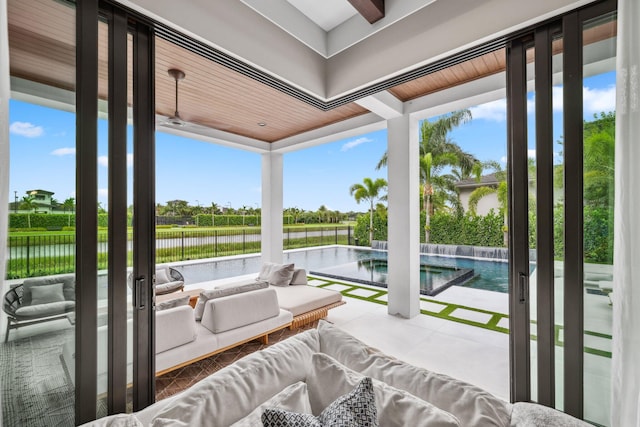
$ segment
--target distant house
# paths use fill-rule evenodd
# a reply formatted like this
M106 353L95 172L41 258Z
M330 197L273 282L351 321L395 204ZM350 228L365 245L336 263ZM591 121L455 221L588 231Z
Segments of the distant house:
M34 204L37 206L35 210L36 213L52 213L53 209L53 198L52 196L56 193L40 189L34 190L28 190L27 194L31 196L35 199Z
M467 212L469 208L469 197L473 191L480 187L498 188L499 181L494 173L480 177L480 180L473 178L458 181L455 185L459 192L459 195L464 211ZM487 215L492 208L497 215L500 208L496 192L483 197L479 202L476 211L477 215Z

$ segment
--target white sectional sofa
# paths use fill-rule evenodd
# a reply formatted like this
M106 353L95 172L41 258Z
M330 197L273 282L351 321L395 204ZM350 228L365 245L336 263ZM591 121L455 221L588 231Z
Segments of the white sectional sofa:
M304 332L246 357L206 378L189 389L136 413L111 416L88 424L94 426L186 426L205 425L215 427L237 427L261 425L261 416L267 407L302 413L317 415L332 401L350 391L365 377L372 378L378 422L380 426L399 426L531 427L564 426L587 427L586 423L555 410L532 403L508 403L473 385L408 364L379 352L327 322L321 321L318 328Z

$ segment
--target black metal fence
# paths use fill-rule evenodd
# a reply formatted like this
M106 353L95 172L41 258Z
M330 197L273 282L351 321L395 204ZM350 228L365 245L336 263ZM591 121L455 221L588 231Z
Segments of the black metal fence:
M242 254L257 253L261 251L261 231L258 226L240 229L226 229L204 230L194 229L172 230L156 230L156 262L160 263L199 259ZM9 236L8 241L8 251L7 278L11 279L73 272L75 268L75 234L70 232L66 234L47 234L24 236ZM352 226L337 226L333 227L284 227L283 245L284 249L289 249L338 244L354 244L353 231ZM100 231L98 235L98 269L106 269L108 260L108 241L107 232ZM132 236L130 232L128 253L129 265L132 259Z

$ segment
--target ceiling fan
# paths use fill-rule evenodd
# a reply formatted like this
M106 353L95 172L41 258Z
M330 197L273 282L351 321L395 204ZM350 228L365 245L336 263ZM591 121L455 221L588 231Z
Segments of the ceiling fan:
M187 123L180 116L178 108L178 83L185 78L185 73L178 69L169 69L168 72L169 76L173 77L175 81L175 110L173 115L169 117L164 121L159 124L166 126L180 127L184 127Z
M159 125L174 128L182 128L186 127L195 129L199 128L204 131L212 129L209 127L185 121L180 115L178 107L179 91L178 85L180 81L184 79L186 75L182 70L176 69L169 69L167 74L175 80L175 110L173 115L160 122ZM214 125L216 129L225 130L231 127L222 123L217 123Z

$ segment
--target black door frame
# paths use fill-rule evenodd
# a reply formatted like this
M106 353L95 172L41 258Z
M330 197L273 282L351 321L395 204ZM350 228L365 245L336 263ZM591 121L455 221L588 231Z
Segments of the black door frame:
M108 413L126 412L127 378L127 210L127 60L127 36L132 33L134 42L133 55L134 194L133 279L134 277L133 410L142 409L155 401L155 371L154 298L153 289L155 257L155 140L154 51L153 29L145 22L138 21L131 14L107 1L77 1L76 28L76 99L77 193L76 264L77 297L75 411L77 425L96 419L97 371L97 220L98 26L100 19L109 24L109 195L108 334Z

